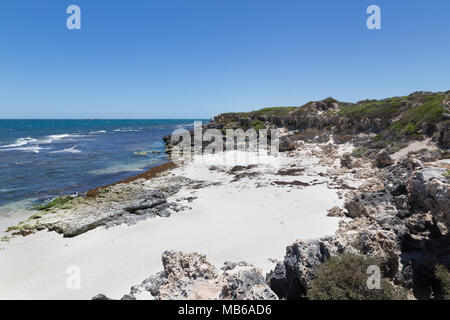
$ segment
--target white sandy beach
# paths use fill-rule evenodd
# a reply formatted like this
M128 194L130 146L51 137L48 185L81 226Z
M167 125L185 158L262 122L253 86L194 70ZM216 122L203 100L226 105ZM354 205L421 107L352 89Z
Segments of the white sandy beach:
M170 174L182 175L194 179L221 183L196 190L183 189L172 197L175 202L177 197L198 196L190 205L192 209L164 218L148 219L131 226L122 225L106 229L101 227L72 238L66 238L54 232L41 231L25 237L14 237L7 242L1 243L0 256L0 299L89 299L101 292L112 298L119 298L134 285L138 284L147 277L162 270L161 253L170 249L204 253L219 269L225 261L246 261L268 272L274 267L273 259L282 259L287 245L298 239L316 238L334 233L341 218L327 217L327 210L340 203L336 190L328 187L325 178L317 173L328 171L332 166L318 164L319 160L299 151L295 157L282 156L280 168L305 167L305 173L297 176L273 176L277 169L261 165L255 171L266 173L251 179L245 177L231 184L232 177L224 170L210 170L205 164L188 164L173 170ZM69 290L66 283L69 276L66 272L69 266L80 266L81 274L81 289ZM281 186L272 184L274 180L310 182L314 180L314 186ZM144 182L151 187L151 180Z

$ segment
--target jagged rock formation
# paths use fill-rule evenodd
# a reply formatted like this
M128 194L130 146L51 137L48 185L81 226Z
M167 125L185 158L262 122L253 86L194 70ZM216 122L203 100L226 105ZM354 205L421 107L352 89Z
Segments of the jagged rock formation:
M127 294L121 299L134 299L146 293L151 295L153 299L173 300L186 299L225 299L272 300L278 298L265 282L265 279L260 270L251 265L244 262L237 263L225 262L222 274L211 264L206 260L206 256L196 253L186 253L174 251L165 251L162 255L163 271L151 276L138 285L132 287L129 294ZM108 299L105 295L99 294L92 299Z
M355 103L340 102L332 98L306 104L300 107L290 107L268 108L246 113L227 113L216 116L212 122L206 127L222 129L226 128L241 129L268 127L288 128L291 138L321 141L328 141L330 134L334 134L336 142L341 143L350 140L357 141L356 135L361 133L372 134L371 138L360 143L374 156L379 150L386 148L390 152L394 151L413 140L420 140L427 136L438 142L442 148L449 148L450 91L438 93L422 92L416 92L404 97L395 97L382 100L366 100Z
M442 168L420 168L413 173L407 185L408 195L408 205L415 210L421 210L430 211L439 229L442 234L448 234L450 229L450 216L449 212L450 206L450 189L446 177L442 176L447 171Z
M321 239L317 240L307 241L300 240L291 245L286 248L286 253L284 261L278 263L273 271L267 275L268 282L273 290L280 298L291 299L298 299L306 293L307 284L313 277L313 273L314 267L321 263L323 263L325 259L329 258L331 254L342 249L333 243L333 239Z
M378 167L378 168L382 168L393 164L394 162L394 161L386 150L385 151L384 149L377 153L377 154L374 161L374 165Z
M63 234L66 237L73 237L101 226L108 227L123 224L131 225L146 219L158 217L170 217L171 214L189 209L189 200L179 202L168 202L167 197L176 193L181 187L191 185L195 181L181 177L176 177L172 179L162 179L156 178L152 180L152 189L145 186L145 180L138 180L128 183L117 184L104 189L94 197L78 197L69 199L60 206L51 207L42 211L30 218L11 228L11 230L18 230L24 232L31 232L45 229Z

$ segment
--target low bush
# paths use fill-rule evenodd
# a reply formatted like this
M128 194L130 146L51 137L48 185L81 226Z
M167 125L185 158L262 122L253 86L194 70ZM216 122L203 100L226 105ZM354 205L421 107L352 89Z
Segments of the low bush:
M440 298L447 300L450 300L450 272L448 269L441 265L437 265L435 271L435 276L438 280L440 283L441 290L440 294Z
M343 254L335 257L332 257L317 267L314 272L314 278L309 284L307 292L307 298L314 300L402 300L407 298L406 291L391 284L386 278L382 277L380 283L380 289L369 289L367 285L367 281L370 275L367 272L368 267L372 265L381 265L381 260L374 258L361 256L354 254Z

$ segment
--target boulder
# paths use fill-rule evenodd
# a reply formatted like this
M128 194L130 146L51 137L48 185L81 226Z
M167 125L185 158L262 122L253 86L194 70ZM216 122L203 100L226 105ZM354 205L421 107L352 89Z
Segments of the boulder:
M177 251L164 251L162 255L162 262L165 274L168 279L175 279L175 280L183 278L198 279L215 279L218 275L216 268L206 260L206 256L198 253L185 253Z
M438 143L441 148L446 149L450 149L450 120L448 120L440 126L439 134L438 139Z
M346 215L351 218L355 218L367 215L366 209L365 208L361 201L352 200L348 200L345 204L344 206L346 210L347 210Z
M378 152L374 161L374 165L379 168L383 168L391 165L395 162L394 161L389 154L385 149L384 149L379 152Z
M296 148L294 143L293 142L290 138L286 136L282 136L281 138L280 136L279 147L279 151L282 152L290 151L295 149Z
M424 168L415 171L409 181L407 186L408 196L408 204L412 210L419 211L429 211L434 218L438 227L443 234L447 234L450 229L450 188L443 174L446 169L428 168Z
M223 284L220 296L220 299L245 300L277 300L278 298L276 294L266 284L264 276L260 270L248 264L243 265L241 264L235 265L229 270L229 266L222 276L222 280Z
M90 300L113 300L109 298L105 295L103 294L99 294L95 296Z
M341 167L344 167L349 169L353 168L353 162L350 154L344 154L341 159L340 161Z
M268 274L267 279L271 289L276 293L279 298L290 299L299 299L305 294L308 283L313 277L314 267L322 263L333 254L337 252L342 252L345 248L338 247L333 238L324 238L324 239L304 241L305 240L298 240L286 248L286 254L283 261L278 263L273 271Z
M140 210L145 210L153 208L159 205L167 202L166 199L152 198L151 199L141 200L139 200L125 207L124 210L133 213Z
M136 285L132 287L131 286L130 295L131 295L135 296L140 294L144 291L145 291L149 292L152 296L156 296L159 295L159 290L162 285L166 283L167 279L167 278L164 272L160 272L156 274L151 276L143 281L140 285Z
M149 277L140 284L132 287L129 294L123 295L128 299L144 298L145 293L154 299L162 300L197 299L252 299L256 300L265 299L270 300L279 299L266 283L262 271L245 262L234 263L232 262L226 262L221 275L215 267L206 260L206 256L198 253L186 253L175 251L165 251L162 255L163 271Z

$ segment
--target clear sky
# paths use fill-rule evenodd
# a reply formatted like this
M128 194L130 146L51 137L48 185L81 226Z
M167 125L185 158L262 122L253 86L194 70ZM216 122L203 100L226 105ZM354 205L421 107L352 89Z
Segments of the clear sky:
M408 94L415 90L445 91L450 89L450 0L370 0L314 1L214 0L1 0L0 5L0 118L208 118L222 112L251 110L272 106L298 105L332 96L339 100L350 101ZM71 3L81 7L81 30L68 30L66 26L66 9ZM366 8L374 3L381 8L381 30L369 30L366 26Z

